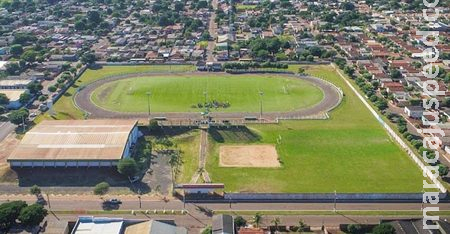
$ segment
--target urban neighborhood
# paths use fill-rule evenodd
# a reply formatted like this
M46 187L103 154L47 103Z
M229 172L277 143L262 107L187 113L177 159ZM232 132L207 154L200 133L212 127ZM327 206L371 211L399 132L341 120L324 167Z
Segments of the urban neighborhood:
M421 233L450 233L450 88L450 0L402 0L175 0L0 0L0 233L123 234L172 234L191 233L214 234L341 233L407 234Z

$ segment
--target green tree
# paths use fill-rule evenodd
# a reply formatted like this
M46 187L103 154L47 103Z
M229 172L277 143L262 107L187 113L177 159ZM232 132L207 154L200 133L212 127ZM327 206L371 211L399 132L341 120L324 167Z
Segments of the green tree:
M450 98L447 97L443 99L445 100L442 101L442 106L446 107L450 107Z
M395 234L395 230L393 226L390 224L383 223L378 225L372 230L372 233L374 234Z
M345 2L341 4L341 9L349 11L353 11L355 8L354 4L350 2Z
M270 53L266 50L262 49L258 51L257 50L256 57L261 60L266 60L268 58L269 54Z
M252 220L256 227L259 228L260 224L261 225L263 218L261 214L260 213L256 213L253 217L253 219Z
M158 121L153 119L151 121L150 119L149 125L148 127L149 131L155 131L159 130L159 128Z
M23 53L23 49L22 45L18 44L14 44L16 45L12 45L10 48L10 52L13 56L17 56L17 57L21 55Z
M17 125L22 124L22 122L26 120L28 118L29 112L27 109L23 108L22 108L18 110L14 110L9 113L8 117L10 122Z
M11 62L7 64L6 65L6 72L10 75L15 75L19 70L20 72L21 68L19 64L20 63L15 62Z
M38 195L41 194L41 190L39 186L35 185L33 185L30 189L30 193L34 195Z
M27 89L31 92L29 93L35 94L43 89L43 87L41 83L37 81L34 81L30 83L27 85Z
M352 234L356 234L363 233L362 226L358 224L351 224L347 226L347 231Z
M77 31L83 31L87 29L86 23L84 21L80 20L79 20L75 22L74 26Z
M275 227L275 230L278 231L279 225L281 221L279 217L275 217L271 222Z
M236 228L245 227L247 225L247 221L241 216L236 216L234 219L234 224Z
M402 73L398 70L397 69L393 69L391 70L390 71L390 75L392 79L398 79L402 77Z
M347 66L344 68L344 72L351 77L353 77L355 72L355 69L352 67Z
M8 230L16 221L20 214L21 210L27 206L26 202L22 201L14 201L10 202L4 203L0 205L0 229L4 230Z
M138 169L137 164L135 160L130 158L126 158L121 160L120 160L117 167L118 167L118 172L126 176L131 177L135 175L138 171Z
M91 24L95 25L99 25L102 20L100 13L97 11L89 11L87 14L88 23Z
M19 102L22 104L25 104L29 102L30 101L32 97L30 93L29 92L25 92L21 94L19 98Z
M438 169L440 177L441 176L446 176L449 172L449 167L445 165L441 164L438 164Z
M81 58L81 62L84 64L91 64L95 63L96 59L96 58L95 54L91 53L85 53Z
M178 2L175 2L174 6L175 10L176 11L178 12L183 10L184 8L184 3L180 1L176 1Z
M40 95L38 99L40 102L43 102L47 100L48 99L48 95Z
M110 185L106 182L100 182L102 183L98 183L95 187L94 190L94 194L97 195L103 195L107 193L110 187Z
M10 100L9 99L6 95L7 94L1 93L0 94L0 105L8 105Z
M386 101L382 99L379 99L375 104L379 110L385 110L388 106L388 105Z
M53 85L51 86L50 86L47 88L49 92L53 92L52 93L56 91L57 89L57 87Z
M38 204L33 204L22 209L18 218L23 225L28 226L34 226L39 225L48 213L47 211L42 205Z
M206 228L205 226L205 229L202 230L201 234L212 234L212 228L209 224Z
M305 224L303 220L299 220L299 227L298 231L301 232L307 231L307 229L308 229L306 224Z
M22 54L20 58L29 63L34 63L36 61L37 53L33 50L28 50L26 51Z

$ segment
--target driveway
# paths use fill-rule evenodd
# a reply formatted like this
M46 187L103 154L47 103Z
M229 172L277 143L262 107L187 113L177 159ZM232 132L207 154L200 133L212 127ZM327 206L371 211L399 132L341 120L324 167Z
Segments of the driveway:
M17 126L9 122L0 122L0 142L4 140L7 136L15 130L16 127Z

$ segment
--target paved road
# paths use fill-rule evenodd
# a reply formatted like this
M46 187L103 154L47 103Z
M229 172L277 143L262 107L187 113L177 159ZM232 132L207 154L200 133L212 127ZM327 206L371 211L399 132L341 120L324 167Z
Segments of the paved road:
M0 142L4 140L7 136L15 130L16 127L17 126L9 122L0 122Z
M217 33L217 25L215 22L216 16L216 12L218 5L218 0L212 0L211 4L213 8L213 10L210 17L209 24L209 33L212 39L213 40L208 42L207 53L207 62L214 62L217 60L216 59L213 53L216 45Z
M203 202L193 203L186 203L186 209L193 211L198 210L197 207L203 207L214 210L228 210L259 211L263 210L268 211L272 210L277 211L332 211L335 204L331 201L321 202L312 201L296 202L272 202L267 203L253 202L232 202L231 205L227 202L223 203L207 203ZM89 195L82 196L66 195L50 195L50 205L52 210L74 210L78 211L87 210L102 210L100 197ZM350 211L358 210L363 211L372 210L420 211L422 206L421 201L413 202L387 202L383 201L367 202L350 202L338 201L336 208L343 211ZM161 209L172 210L179 210L183 209L183 202L178 200L171 200L167 202L162 200L156 200L153 198L148 198L142 195L141 202L141 208L139 208L139 200L137 195L135 196L118 196L123 202L119 209L126 210L140 209L147 210ZM10 200L19 199L32 203L36 200L34 196L26 195L18 195L12 196L0 195L0 203ZM450 210L450 202L442 202L437 205L442 210ZM104 200L112 197L105 195Z
M231 207L229 203L188 203L184 206L182 201L174 200L166 202L159 200L149 200L144 196L141 201L141 207L137 196L125 196L119 198L124 202L118 209L125 210L148 210L151 214L146 215L139 213L134 215L130 214L108 214L107 217L121 217L135 219L154 219L175 220L176 224L188 228L189 233L199 233L200 230L212 222L210 213L204 212L204 210L223 211L227 212L246 211L263 211L332 211L334 206L333 202L319 203L278 203L274 202L270 203L231 203ZM270 225L270 221L275 217L280 217L284 225L295 225L301 219L310 226L315 227L320 227L324 225L328 227L335 227L343 223L365 223L376 224L382 219L391 219L395 218L406 219L413 218L410 216L391 216L387 217L379 216L365 216L345 215L345 211L362 210L360 211L375 210L385 210L418 211L422 208L420 202L415 203L411 202L407 203L356 203L338 203L336 207L337 211L336 215L263 215L263 225ZM87 210L102 210L101 204L102 200L98 197L92 195L84 196L54 196L50 195L50 208L47 204L46 208L57 213L50 213L47 219L50 224L48 233L61 233L59 232L50 232L50 230L61 228L70 220L76 220L78 215L84 215ZM22 195L9 197L5 195L0 195L0 203L7 201L8 198L12 200L24 200L30 203L34 202L35 198L30 195ZM173 210L179 210L186 209L189 213L186 215L156 215L151 213L156 209L157 210L166 210L168 214ZM440 210L450 210L450 203L439 203ZM67 215L61 214L57 211L73 211L75 214ZM250 216L244 216L245 218L250 219ZM442 219L447 217L441 216Z
M267 120L274 120L280 118L284 118L291 119L309 117L322 116L340 104L342 96L341 92L338 88L324 80L312 77L300 77L292 75L285 75L297 79L301 79L311 83L321 89L325 95L322 101L314 106L295 111L287 112L267 112L263 114L263 118ZM132 113L116 112L103 109L95 105L91 101L91 96L93 91L100 86L106 83L113 81L145 76L148 77L166 75L168 74L165 74L146 73L148 74L132 74L107 78L96 81L88 85L79 91L75 96L75 102L78 107L88 113L90 113L90 118L134 118L143 119L148 117L148 113ZM189 121L203 119L199 113L180 113L172 112L170 113L152 113L152 116L163 116L170 120L189 120ZM250 112L232 113L225 113L213 112L210 116L216 119L242 119L246 116L254 116L258 117L259 113ZM212 75L209 73L193 72L194 75L199 76ZM186 73L174 73L173 76L180 75L186 75ZM259 76L256 74L247 74L250 76ZM226 73L214 73L218 75Z

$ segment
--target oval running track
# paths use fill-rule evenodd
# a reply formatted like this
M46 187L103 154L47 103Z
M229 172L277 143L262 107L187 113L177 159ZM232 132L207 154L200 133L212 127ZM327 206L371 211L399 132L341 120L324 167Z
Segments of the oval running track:
M89 118L147 118L149 113L121 112L117 112L104 109L92 103L91 98L93 91L102 85L114 81L146 76L146 77L168 75L172 76L189 74L194 75L203 76L209 73L194 72L192 73L146 73L132 74L109 77L95 81L85 86L76 93L74 97L75 105L81 110L89 114ZM318 116L323 116L340 104L343 95L340 89L327 81L315 77L307 76L285 75L286 76L304 80L320 88L324 94L324 98L320 102L313 106L294 111L286 112L263 112L263 119L267 120L290 119L304 119L309 118L313 119ZM151 115L176 120L190 120L202 119L201 113L173 112L164 113L152 112ZM218 119L243 119L244 117L251 116L259 117L259 112L243 112L231 113L211 112L210 117ZM216 74L226 74L224 73L213 73ZM251 76L256 74L248 74Z

